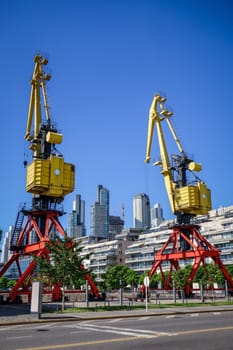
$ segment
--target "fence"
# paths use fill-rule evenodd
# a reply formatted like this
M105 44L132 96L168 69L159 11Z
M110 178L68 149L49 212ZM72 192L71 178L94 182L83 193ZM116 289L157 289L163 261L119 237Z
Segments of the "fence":
M151 303L169 303L181 301L200 302L222 300L230 301L233 300L233 289L228 289L226 285L224 288L193 288L190 296L186 297L182 291L173 288L168 290L162 289L156 289L148 288L148 301ZM105 291L106 297L104 302L109 304L127 304L140 303L145 301L145 296L141 293L140 289L118 289L120 290ZM67 302L76 303L81 303L86 302L86 295L85 290L65 290L65 298ZM0 291L0 304L8 299L9 295L9 291ZM52 297L50 292L43 294L42 302L47 303L52 301ZM21 292L19 296L21 300L21 302L26 303L28 302L28 293Z

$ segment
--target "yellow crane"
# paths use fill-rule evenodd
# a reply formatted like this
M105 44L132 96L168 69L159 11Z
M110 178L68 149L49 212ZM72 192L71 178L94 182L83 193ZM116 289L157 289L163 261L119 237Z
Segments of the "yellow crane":
M64 198L64 196L70 193L74 190L75 169L74 164L66 163L61 153L56 149L56 145L62 143L63 136L51 122L50 113L47 99L46 82L50 80L51 76L43 71L48 62L48 60L37 54L34 59L35 64L33 74L31 81L31 90L25 139L30 142L29 148L33 153L33 161L27 166L26 185L26 191L34 194L34 203L43 203L43 205L55 202L60 203ZM44 110L41 105L42 100L44 105Z
M185 288L185 292L187 296L192 294L192 288L191 284L195 276L200 265L206 266L205 259L212 259L221 270L230 287L233 288L233 282L221 260L220 255L220 251L208 242L206 238L200 233L200 227L191 219L198 215L206 215L211 208L211 194L205 183L199 179L195 173L201 171L201 165L193 161L185 152L171 122L171 117L173 113L165 107L166 98L158 94L155 94L150 108L149 116L147 144L145 162L149 163L151 156L151 150L154 127L156 125L161 159L153 164L160 165L172 212L178 218L168 239L154 257L154 262L149 273L149 277L153 276L157 269L160 269L163 285L165 289L169 289L171 285L172 272L180 268L179 262L184 260L193 261L190 273L187 279L187 284ZM180 153L171 156L171 163L170 161L165 141L162 125L163 121L166 121ZM171 264L167 275L164 273L163 268L167 268L169 262ZM192 174L194 179L190 181L189 173ZM143 296L145 292L145 287L143 284L142 289Z
M169 200L172 212L177 216L178 223L188 223L193 216L200 214L207 214L210 209L211 211L211 194L205 183L199 179L195 174L194 179L190 184L188 180L187 172L199 172L202 168L201 164L195 162L187 156L175 131L170 119L173 113L165 108L164 103L166 102L166 98L159 95L160 94L155 94L151 105L149 114L148 131L146 154L145 162L149 163L151 156L151 149L154 127L156 124L158 140L160 151L161 160L154 163L154 165L161 165L161 172L164 178L165 185ZM179 155L172 155L170 162L162 127L162 121L166 121L177 146L180 153Z
M47 98L46 83L50 80L51 76L44 71L44 67L48 64L48 60L37 54L34 58L34 69L31 81L31 90L25 138L29 143L29 148L32 152L32 162L28 165L25 161L26 171L26 191L32 194L32 204L28 209L25 204L18 213L12 235L10 247L12 254L10 259L0 272L0 278L13 264L17 267L19 278L15 285L12 289L9 296L12 301L16 300L20 293L31 295L30 283L36 267L36 263L32 256L42 257L50 260L49 252L47 246L56 234L64 237L66 234L59 220L64 213L63 209L60 205L66 195L74 190L75 168L73 164L66 163L62 154L57 150L56 145L62 143L63 136L57 129L51 120ZM100 294L94 282L87 272L85 277L91 287L90 291L96 300L100 298ZM61 294L60 283L54 285L51 292L53 300L59 299ZM29 265L22 271L20 264L20 258L28 256ZM79 265L77 269L84 270L84 265Z

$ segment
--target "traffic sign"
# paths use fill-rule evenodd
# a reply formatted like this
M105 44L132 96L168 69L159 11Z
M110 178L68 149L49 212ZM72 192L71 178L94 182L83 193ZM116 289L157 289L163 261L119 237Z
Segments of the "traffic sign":
M148 276L147 275L144 279L144 283L145 287L149 287L149 285L150 281Z

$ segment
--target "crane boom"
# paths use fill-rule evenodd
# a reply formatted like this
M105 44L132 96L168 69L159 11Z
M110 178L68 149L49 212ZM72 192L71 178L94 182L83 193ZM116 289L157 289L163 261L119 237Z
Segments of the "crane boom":
M151 150L154 128L156 123L158 141L161 160L154 163L154 165L161 165L161 173L164 178L165 186L169 200L172 212L177 216L178 223L188 223L192 217L199 214L207 214L210 209L211 211L211 196L210 191L204 183L195 176L195 181L191 183L188 182L187 176L187 172L200 171L201 169L201 164L196 163L187 156L175 131L170 119L173 113L167 110L164 106L166 99L158 94L155 94L151 105L149 115L148 130L146 154L145 162L149 163L151 156ZM172 164L170 162L162 127L162 123L165 119L181 155L172 155Z
M162 165L162 173L164 177L165 185L167 192L172 211L173 213L175 209L174 206L173 195L174 191L174 187L172 179L172 175L170 163L162 128L161 122L164 118L162 115L162 118L158 110L162 103L167 100L156 93L153 100L151 105L149 114L148 131L147 144L146 157L145 162L149 163L150 161L151 148L154 130L154 126L156 123L158 139L160 149L161 161L154 163L154 165Z
M40 100L41 100L40 95L40 88L42 91L46 118L48 122L50 121L49 110L48 106L46 90L45 86L45 82L50 80L51 76L49 74L45 74L43 70L43 66L48 64L48 59L43 59L40 55L36 55L34 59L35 65L33 75L31 82L31 91L30 98L29 107L25 137L26 140L31 141L34 139L36 141L39 131L39 127L42 122L42 114ZM32 134L32 126L33 112L34 114L34 131Z

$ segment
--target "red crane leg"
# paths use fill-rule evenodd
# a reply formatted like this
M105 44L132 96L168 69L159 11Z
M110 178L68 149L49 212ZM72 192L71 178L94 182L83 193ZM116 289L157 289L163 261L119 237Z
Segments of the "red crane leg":
M195 276L202 261L201 257L199 256L200 257L196 257L196 258L193 265L188 278L188 283L191 283L193 280Z
M19 288L22 286L28 276L32 273L35 268L35 261L33 260L29 265L22 275L20 277L15 285L12 289L10 293L10 298L11 300L15 300L18 293Z
M187 296L191 294L191 289L192 291L191 284L194 279L194 277L195 277L199 267L202 261L201 257L199 256L200 257L196 257L196 258L193 265L192 266L188 279L188 283L185 288L185 293Z
M5 273L11 266L16 260L18 256L18 254L16 253L14 254L13 254L9 260L4 266L0 272L0 277L2 277Z

